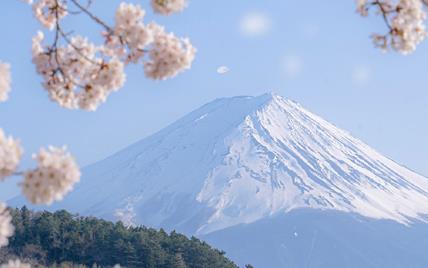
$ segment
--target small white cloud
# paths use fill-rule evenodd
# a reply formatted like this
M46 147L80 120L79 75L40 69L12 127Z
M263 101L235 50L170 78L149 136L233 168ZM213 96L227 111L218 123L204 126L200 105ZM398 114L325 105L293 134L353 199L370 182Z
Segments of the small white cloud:
M218 66L217 73L220 74L225 74L229 72L230 71L229 67L225 66L220 66L219 68Z
M300 74L303 70L304 66L304 62L302 58L296 55L290 55L285 58L284 65L284 69L285 73L288 78L294 78L300 75Z
M243 16L240 22L240 29L241 33L247 36L260 36L266 34L271 29L272 23L270 18L265 14L257 12L252 12L254 13L249 13Z
M352 77L353 83L357 85L363 86L367 84L369 82L371 74L370 68L369 68L365 66L358 66L353 70Z

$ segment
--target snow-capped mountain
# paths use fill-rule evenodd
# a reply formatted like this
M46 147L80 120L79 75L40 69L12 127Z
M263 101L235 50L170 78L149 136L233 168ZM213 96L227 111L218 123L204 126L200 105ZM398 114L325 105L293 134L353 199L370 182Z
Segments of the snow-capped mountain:
M159 132L134 144L112 156L84 169L81 182L64 201L55 205L52 209L64 208L82 214L123 221L128 224L138 224L178 231L197 236L226 251L231 258L242 264L249 261L259 267L428 267L428 258L421 248L428 248L428 227L425 216L428 212L428 179L409 170L387 158L357 139L294 102L273 94L266 94L258 97L237 97L216 100L198 109ZM21 204L15 200L12 204Z
M165 129L84 170L81 184L76 189L60 206L82 213L113 219L120 218L126 222L175 229L194 234L205 234L243 223L248 224L278 213L283 213L299 208L327 209L354 213L373 218L394 220L405 224L428 213L428 180L385 157L351 135L303 108L299 104L273 94L266 94L258 97L239 97L216 100L191 113Z

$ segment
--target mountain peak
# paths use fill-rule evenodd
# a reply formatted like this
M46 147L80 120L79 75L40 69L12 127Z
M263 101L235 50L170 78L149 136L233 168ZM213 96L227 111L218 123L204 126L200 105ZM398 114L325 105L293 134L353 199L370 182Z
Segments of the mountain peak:
M251 98L259 99L264 105L268 105L273 103L280 104L295 104L297 105L298 103L292 100L285 98L282 96L272 91L258 96L257 97L253 97Z
M269 93L256 97L239 97L219 99L201 107L163 130L131 146L109 158L84 169L82 182L77 188L59 207L82 213L113 219L118 215L138 224L174 229L191 234L204 234L243 223L250 223L280 213L285 213L298 208L305 208L357 213L364 216L381 219L390 219L404 224L428 214L428 180L388 159L365 144L294 102L273 93ZM97 185L106 185L100 189Z
M282 97L273 91L269 91L271 92L268 92L264 94L260 95L257 97L254 98L262 98L268 101L272 101L280 99L283 99L283 97Z

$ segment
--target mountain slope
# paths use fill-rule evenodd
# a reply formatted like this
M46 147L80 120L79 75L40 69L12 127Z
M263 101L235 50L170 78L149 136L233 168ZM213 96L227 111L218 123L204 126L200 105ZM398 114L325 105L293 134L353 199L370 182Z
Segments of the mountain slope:
M216 100L191 113L165 129L84 170L81 185L58 206L87 215L100 216L109 219L121 218L124 222L174 229L191 234L205 234L244 223L251 223L278 213L286 212L299 208L309 208L350 212L377 219L388 219L407 224L428 214L428 180L385 157L349 134L303 108L296 103L271 93L257 97L240 97Z
M248 262L257 267L282 268L377 268L381 267L396 268L410 267L415 268L428 268L428 224L416 222L408 226L389 220L377 220L368 218L352 213L306 209L297 209L288 213L284 213L260 220L250 224L234 226L202 236L200 238L226 251L228 256L241 265Z

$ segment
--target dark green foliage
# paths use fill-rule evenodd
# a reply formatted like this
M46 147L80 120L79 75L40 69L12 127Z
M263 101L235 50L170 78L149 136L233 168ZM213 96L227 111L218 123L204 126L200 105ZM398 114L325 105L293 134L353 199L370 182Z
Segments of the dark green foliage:
M154 268L233 268L238 267L233 263L224 256L224 252L214 249L207 244L193 237L190 239L183 235L173 232L169 234L162 230L158 231L145 227L127 228L121 223L113 223L95 218L75 216L65 211L59 211L54 213L46 212L32 212L25 207L11 211L15 228L15 234L10 240L9 247L2 250L24 259L33 259L44 265L50 265L54 263L70 262L83 264L90 267L95 263L104 267L119 264L125 267Z

